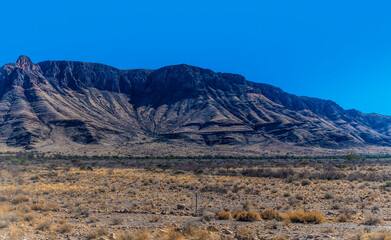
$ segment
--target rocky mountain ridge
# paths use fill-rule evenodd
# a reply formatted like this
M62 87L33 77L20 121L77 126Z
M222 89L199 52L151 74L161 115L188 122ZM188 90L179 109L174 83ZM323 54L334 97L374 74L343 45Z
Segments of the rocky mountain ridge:
M313 98L296 96L271 85L247 81L243 76L226 73L216 73L210 70L187 65L168 66L155 70L138 69L132 70L121 70L102 64L65 61L47 61L34 64L27 56L20 56L16 63L4 65L0 70L0 144L3 149L13 148L34 149L57 146L57 149L66 148L97 146L101 147L131 144L146 144L156 142L185 145L192 144L200 147L229 146L256 146L263 149L269 146L296 146L335 149L372 146L391 147L391 117L374 114L365 114L355 110L345 110L332 101Z

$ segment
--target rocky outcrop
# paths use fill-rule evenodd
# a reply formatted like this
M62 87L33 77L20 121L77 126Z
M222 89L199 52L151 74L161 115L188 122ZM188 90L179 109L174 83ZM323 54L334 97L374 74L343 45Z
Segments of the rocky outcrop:
M11 147L39 148L43 146L57 145L65 147L69 144L94 145L114 145L129 142L147 143L158 139L168 141L199 144L201 146L226 145L245 145L258 144L266 146L270 144L289 143L298 146L313 146L327 148L347 148L353 146L391 146L391 117L374 114L365 114L355 110L345 110L332 101L306 97L299 97L285 92L275 86L247 81L243 76L226 73L216 73L210 70L187 65L178 65L165 67L155 70L138 69L134 70L121 70L101 64L64 61L47 61L35 64L27 56L20 56L16 63L4 65L0 70L0 144Z

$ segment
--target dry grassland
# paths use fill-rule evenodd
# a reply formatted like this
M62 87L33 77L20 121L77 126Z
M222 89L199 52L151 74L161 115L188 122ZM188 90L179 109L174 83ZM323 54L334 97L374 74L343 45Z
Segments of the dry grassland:
M391 234L386 226L391 222L391 184L383 180L390 175L391 166L375 165L348 166L325 171L324 165L285 167L273 166L268 168L246 169L242 168L205 170L201 171L180 171L171 169L109 168L104 167L84 168L63 165L54 167L46 164L16 165L2 163L0 167L0 239L211 239L391 239Z

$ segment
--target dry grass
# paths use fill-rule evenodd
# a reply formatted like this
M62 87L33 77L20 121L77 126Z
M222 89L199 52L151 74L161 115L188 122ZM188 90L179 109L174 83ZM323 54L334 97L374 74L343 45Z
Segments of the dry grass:
M107 235L107 231L106 230L102 228L97 228L99 229L95 229L95 230L90 232L86 235L86 239L89 240L93 240Z
M339 221L337 222L347 222L348 221L348 217L344 214L341 214L339 215L337 220Z
M293 231L297 235L305 234L317 236L320 240L326 235L341 238L338 228L333 232L326 229L327 224L334 224L358 227L366 223L375 229L380 224L389 224L386 213L391 212L391 207L388 187L381 181L348 181L344 179L335 179L315 167L305 166L296 166L293 171L304 178L289 178L292 171L283 171L281 167L272 167L272 173L255 171L255 174L263 174L269 177L254 177L238 175L244 169L231 169L222 171L205 169L202 173L194 172L152 169L82 167L50 167L46 165L16 166L8 166L0 164L0 239L16 239L20 236L42 238L49 235L56 239L61 239L68 235L72 239L109 239L113 233L119 239L215 239L220 236L234 238L283 239ZM361 176L375 172L364 166L355 168L341 168L340 173L346 176ZM391 166L373 167L380 176L391 175ZM198 193L197 215L195 213L195 197ZM318 174L316 179L311 178L314 172ZM388 235L379 232L379 237ZM306 182L302 179L310 179L310 184ZM20 233L15 229L24 229ZM122 229L131 229L124 233ZM369 238L370 234L363 234Z
M382 223L382 219L378 216L372 215L372 214L368 216L366 216L365 221L364 223L368 225L378 225Z
M26 239L24 238L25 236L25 232L24 234L23 229L13 226L10 229L10 240L17 240Z
M233 220L233 218L230 212L228 211L223 211L216 214L216 219L221 220Z
M50 220L46 219L45 220L41 220L39 224L37 225L36 229L42 231L52 231L54 227L53 224L54 223Z
M273 237L272 240L287 240L290 238L284 235L278 235L280 236Z
M123 233L116 239L121 240L150 240L154 239L152 234L147 230L143 229L145 230L141 230L134 232L136 233Z
M58 225L56 229L57 232L62 234L66 233L70 233L72 230L72 225L65 220L60 220Z
M285 213L285 219L293 223L310 223L319 224L325 222L325 219L323 214L319 212L316 211L312 212L307 212L301 209L299 210L295 210L289 211Z
M381 233L373 233L369 234L362 239L366 240L391 240L391 233L382 232L384 233L379 232Z
M132 233L121 233L117 239L120 240L150 240L154 239L165 240L184 240L188 239L207 240L219 239L221 238L220 234L214 233L207 230L203 228L188 226L180 229L173 228L173 227L162 229L157 230L153 232L149 231L145 229L136 231Z
M270 220L274 219L279 221L283 220L283 218L282 214L278 211L271 209L265 209L267 210L262 210L260 213L261 218L265 220Z
M390 230L386 229L384 230L383 230L367 233L363 231L362 230L355 234L350 236L349 237L350 240L391 240L391 234Z
M242 211L234 212L232 215L235 220L240 221L251 222L258 221L262 221L262 218L261 218L259 213L258 212L254 210L249 210L251 211Z
M29 200L30 199L26 196L22 194L17 195L15 198L12 199L11 203L16 205L17 204L23 203L24 202L28 202Z

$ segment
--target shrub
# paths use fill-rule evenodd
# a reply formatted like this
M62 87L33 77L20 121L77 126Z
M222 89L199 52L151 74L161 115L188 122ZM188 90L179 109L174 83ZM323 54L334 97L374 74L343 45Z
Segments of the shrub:
M266 220L270 220L274 219L280 221L283 219L280 212L272 209L265 209L267 210L262 210L260 213L261 218Z
M386 229L382 229L382 230L375 232L370 233L366 233L363 231L362 230L355 234L350 237L350 239L357 240L363 240L361 239L368 240L391 240L391 234L390 230Z
M60 220L59 225L57 227L56 231L60 233L67 233L71 232L72 228L72 225L65 220Z
M45 220L40 223L38 225L36 229L42 231L51 231L53 227L52 221L48 220Z
M249 210L251 211L241 211L235 212L233 213L233 217L238 221L249 221L247 222L261 221L262 219L257 211L253 210Z
M224 194L228 193L228 189L226 187L217 185L208 185L204 186L201 190L201 192L214 192Z
M253 240L258 239L255 234L256 232L252 229L245 226L243 226L239 228L238 227L236 235L237 239Z
M11 203L16 205L17 204L23 203L24 202L28 202L29 200L27 196L20 194L18 195L13 199L12 199Z
M284 235L281 235L277 236L271 239L274 240L286 240L290 239L286 236Z
M317 224L321 223L325 221L324 215L321 213L317 211L311 211L307 212L301 209L300 210L288 211L285 215L287 220L293 223L312 223Z
M8 227L11 223L17 222L19 220L18 216L14 213L8 212L6 213L2 211L0 211L0 229Z
M380 188L386 189L387 188L391 188L391 182L386 182L386 183L380 186Z
M223 211L216 214L216 219L221 220L232 220L233 218L230 212L228 211Z
M370 240L391 240L391 233L389 232L373 232L375 233L371 233L367 235L365 239Z
M177 231L173 228L169 228L171 229L168 229L167 233L164 235L167 235L163 237L163 239L178 240L185 240L185 238L183 234Z
M57 205L52 203L43 204L41 203L34 203L31 207L32 210L37 211L58 211L59 209Z
M201 219L203 222L210 221L214 219L215 215L213 212L208 211L204 211L202 214L202 218Z
M10 224L10 222L4 219L0 219L0 229L5 228L7 228Z
M341 207L340 203L334 203L331 207L331 209L336 210L340 209Z
M297 193L295 196L295 198L299 200L303 200L304 198L303 194L301 193Z
M162 218L162 216L160 215L153 215L151 220L149 221L152 222L159 222Z
M243 210L247 211L251 210L252 206L252 202L250 200L246 200L245 204L243 206Z
M88 234L87 233L86 239L88 240L92 240L103 236L107 234L107 231L105 229L101 228L100 228L95 231L97 232L92 232ZM134 238L119 238L125 240L129 239L129 240Z
M311 178L325 180L336 180L343 179L347 176L342 172L334 170L323 170L322 172L316 173L312 176L311 177Z
M338 218L338 222L347 222L348 221L348 217L344 214L340 214Z
M150 240L154 238L148 230L140 230L133 233L128 234L130 233L120 235L117 239L120 240Z
M14 226L13 226L11 227L10 228L10 240L14 240L27 239L25 238L24 237L25 233L24 232L22 229Z
M339 213L340 211L340 213L345 215L348 219L351 219L353 216L354 214L355 216L356 212L353 208L347 207L343 207L345 208L340 209Z
M324 196L325 199L333 199L334 196L330 193L328 191Z
M80 216L86 217L86 218L90 216L90 210L88 208L84 207L81 207L77 209L77 214Z
M23 220L28 222L34 219L34 215L32 214L27 214L23 216Z
M255 177L276 178L280 178L284 179L294 175L295 173L295 171L293 169L289 168L282 168L275 170L270 169L266 168L264 168L259 169L245 169L241 171L241 174L244 176Z
M302 180L301 184L302 186L306 186L311 184L311 181L307 179L303 179L305 180Z
M379 225L382 221L383 220L379 217L374 215L370 215L365 218L365 222L363 222L367 225Z
M373 213L377 213L379 211L380 207L378 205L374 205L373 207L372 205L371 212Z
M114 170L111 168L107 170L107 174L110 175L114 175Z
M121 218L114 218L112 221L112 225L121 225L123 223L123 219Z

